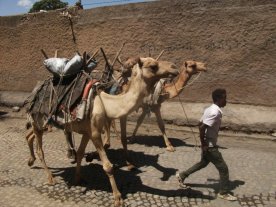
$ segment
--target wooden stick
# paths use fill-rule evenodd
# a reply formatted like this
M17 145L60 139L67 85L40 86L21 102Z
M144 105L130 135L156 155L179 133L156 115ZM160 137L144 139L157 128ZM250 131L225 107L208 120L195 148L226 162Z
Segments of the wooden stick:
M87 59L87 57L86 50L83 54L83 67L86 67Z
M156 59L157 60L162 56L165 50L162 50L161 52Z
M118 56L117 60L122 67L123 65L123 64L121 60L120 56Z
M99 50L98 48L94 53L88 60L86 64L87 66L89 64L94 57L98 54Z
M48 57L44 50L42 48L41 51L45 59L48 59Z
M111 65L111 67L113 67L122 50L125 44L125 41L117 53L114 60L113 61Z
M103 49L104 48L100 48L100 49L102 53L106 63L109 69L110 69L111 66L107 58Z
M58 50L55 50L55 56L53 57L57 58L58 56Z

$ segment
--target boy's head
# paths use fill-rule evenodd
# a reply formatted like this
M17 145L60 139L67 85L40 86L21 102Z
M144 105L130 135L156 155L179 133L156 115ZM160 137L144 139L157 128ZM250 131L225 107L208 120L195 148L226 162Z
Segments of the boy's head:
M212 93L212 98L214 103L220 107L222 107L226 106L226 91L225 89L217 88L219 89L215 89Z

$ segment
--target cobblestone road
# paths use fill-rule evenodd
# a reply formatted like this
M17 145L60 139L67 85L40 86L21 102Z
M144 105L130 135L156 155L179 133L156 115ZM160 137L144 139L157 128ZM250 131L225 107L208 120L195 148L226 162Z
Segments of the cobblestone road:
M174 153L166 152L161 137L157 136L159 132L155 126L146 125L140 133L148 135L138 137L135 143L129 145L130 155L139 169L130 172L126 170L122 157L121 145L116 139L112 137L112 146L108 153L109 158L116 166L115 174L118 187L122 193L126 206L143 206L148 207L169 206L173 207L182 206L195 206L230 207L235 206L276 207L276 143L272 141L267 141L256 139L240 138L230 135L220 137L221 151L229 167L231 183L231 187L239 200L235 202L228 202L215 197L219 184L219 176L214 166L210 165L206 168L190 176L187 180L190 189L179 189L174 175L179 169L183 170L191 166L200 159L200 150L196 151L194 146L195 142L191 133L179 130L168 129L168 134L176 148ZM25 131L25 120L19 117L0 116L0 207L6 207L37 206L41 207L60 206L66 207L81 206L113 206L113 198L108 180L102 169L101 162L96 158L90 163L83 161L82 173L87 183L79 187L73 184L74 169L75 165L70 163L66 156L65 140L61 131L55 130L44 137L44 145L46 161L58 182L55 186L47 186L47 177L38 159L30 169L27 164L29 153L24 137ZM90 143L86 151L94 151L94 146ZM75 134L75 142L79 143L79 136Z

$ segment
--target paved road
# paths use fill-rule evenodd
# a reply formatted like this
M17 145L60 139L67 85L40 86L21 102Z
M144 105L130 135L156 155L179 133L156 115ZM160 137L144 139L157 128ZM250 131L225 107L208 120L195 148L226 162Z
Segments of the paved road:
M176 153L165 152L163 143L156 126L147 124L137 134L145 134L137 138L135 143L129 145L131 155L139 170L128 172L124 166L120 144L114 136L112 140L112 146L108 153L109 158L116 166L116 178L118 186L123 195L126 206L148 206L152 207L165 206L191 206L230 207L235 206L276 207L276 142L270 140L252 139L260 135L251 135L251 138L240 138L232 133L224 134L220 137L221 150L230 170L231 187L239 199L235 202L230 202L215 198L215 194L218 189L218 171L211 165L188 178L189 189L179 189L174 176L178 169L182 170L189 167L200 159L200 151L195 149L195 141L191 132L184 131L180 128L168 127L168 134L176 148ZM60 206L66 207L81 206L112 206L113 198L108 180L102 169L100 161L95 158L91 163L83 162L82 174L87 182L82 186L75 186L72 181L74 174L74 165L66 157L65 140L61 131L55 130L44 137L44 145L46 161L53 171L58 184L52 186L46 185L47 177L38 159L30 169L26 163L29 155L24 135L25 131L24 127L25 121L22 116L12 116L8 114L4 115L0 110L0 166L0 206L6 207L37 206L41 207ZM94 151L93 145L89 144L87 151ZM79 144L79 136L75 134L75 141ZM129 125L130 130L133 125Z

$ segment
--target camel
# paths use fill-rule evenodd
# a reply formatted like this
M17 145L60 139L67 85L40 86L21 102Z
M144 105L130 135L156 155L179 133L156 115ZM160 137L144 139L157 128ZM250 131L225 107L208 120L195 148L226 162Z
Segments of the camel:
M32 128L29 127L31 127L30 120L26 123L26 129L28 130L25 137L26 140L30 151L30 157L28 160L28 166L32 166L36 160L33 143L35 139L35 135ZM67 158L71 159L74 163L76 160L76 152L72 135L73 134L67 131L63 131L66 139L67 149ZM121 78L126 79L131 76L131 72L132 68L137 62L137 58L129 58L123 63L121 63L123 67L121 69L121 75L118 77ZM110 135L110 126L112 126L116 133L119 138L119 134L116 129L115 122L114 122L110 120L105 124L104 130L109 137ZM52 127L51 125L47 125L44 129L46 131L50 132L52 131ZM41 85L41 82L39 81L31 93L35 93L37 88ZM123 84L123 91L127 91L129 86L129 84ZM160 63L162 64L166 63L164 61ZM29 116L27 116L28 120ZM117 81L119 80L114 79ZM54 56L57 57L57 55ZM104 147L107 148L109 147Z
M179 75L176 78L172 83L169 83L162 86L161 94L158 94L158 99L154 102L152 102L151 98L147 97L144 98L142 104L139 106L142 107L142 113L137 120L137 124L133 133L134 137L139 127L142 123L149 109L155 114L157 121L159 127L162 133L166 146L166 150L171 152L175 151L175 150L168 138L165 131L164 123L162 119L160 111L162 103L167 100L175 97L179 95L183 91L184 87L193 75L198 73L202 71L205 72L207 71L206 67L204 63L189 60L185 61L181 67ZM127 164L129 170L135 168L128 154L127 145L126 141L122 142L125 156ZM121 135L121 140L126 140L126 125L127 117L125 116L120 119ZM110 137L108 133L107 133L104 146L107 148L110 146ZM128 90L128 86L124 86L124 90ZM155 90L154 89L150 95L151 97ZM131 67L131 64L128 66Z
M162 119L160 110L163 102L169 99L171 99L177 96L183 91L184 87L188 82L193 75L199 72L204 71L205 73L206 69L205 64L200 62L192 61L185 61L181 69L181 71L177 78L176 82L166 84L162 87L159 95L156 101L152 101L151 98L145 98L141 107L142 107L142 112L137 121L137 123L132 135L132 137L135 137L139 127L142 123L145 117L149 110L155 114L158 125L164 139L166 146L166 150L171 152L175 150L168 138L166 134L163 119Z
M113 173L113 165L109 160L104 149L101 137L102 130L107 120L116 119L127 116L130 113L135 110L141 105L143 98L149 94L152 88L157 81L170 75L178 75L178 70L172 63L170 67L164 66L154 59L149 57L147 58L138 58L137 64L132 68L131 82L128 90L125 94L119 95L110 95L104 92L99 92L94 99L93 108L90 112L90 116L80 121L73 121L64 125L65 131L69 132L74 131L83 135L82 137L80 145L77 151L77 162L75 180L78 184L81 176L80 168L85 149L90 139L92 141L97 151L102 162L103 168L109 179L112 189L115 202L115 206L119 206L123 204L121 194L118 189L116 183ZM42 146L42 139L44 122L45 118L44 115L39 113L40 114L33 114L31 122L33 131L38 145L38 155L48 176L48 180L50 184L54 184L55 182L51 172L47 166L44 158L44 154ZM122 139L122 143L126 142Z

